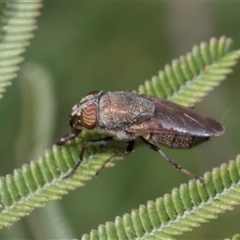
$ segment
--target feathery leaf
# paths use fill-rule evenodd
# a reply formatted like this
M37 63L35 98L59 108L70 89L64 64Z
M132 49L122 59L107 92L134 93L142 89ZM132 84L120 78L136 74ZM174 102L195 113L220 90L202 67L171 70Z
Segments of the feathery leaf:
M82 240L102 239L104 229L104 238L109 239L175 239L175 237L184 233L190 231L194 228L201 226L202 223L206 223L228 210L232 210L235 205L240 205L240 154L235 161L230 161L229 164L222 164L219 168L215 168L211 173L205 173L204 178L205 184L195 180L190 180L188 184L181 184L179 188L173 189L171 194L166 194L161 198L159 198L154 201L149 201L146 205L142 205L136 210L132 210L131 214L126 214L122 217L117 217L114 222L108 222L104 225L100 225L98 230L92 230L89 235L82 235Z
M35 208L43 207L46 202L59 199L70 190L74 189L77 187L85 185L85 181L89 180L96 175L96 172L100 169L111 154L106 152L106 148L101 148L91 147L90 153L86 152L85 159L82 163L78 173L73 175L71 178L63 179L66 174L66 172L74 166L78 160L79 150L77 146L81 146L83 144L83 140L77 139L73 141L65 146L61 147L54 146L52 151L46 151L44 156L40 157L38 161L31 161L30 165L25 164L21 169L15 169L13 175L9 175L0 178L0 228L4 226L9 226L15 221L24 216L28 215L31 210ZM85 138L92 138L92 136L86 133ZM115 146L111 146L110 148L114 152ZM112 162L105 167L112 166Z
M160 71L158 76L152 77L151 81L147 80L144 84L139 87L139 92L143 94L147 94L166 99L187 107L192 107L197 102L201 101L204 96L226 78L226 75L232 72L231 68L236 64L237 60L240 56L240 51L231 51L232 45L232 40L223 36L218 40L214 38L210 40L209 44L201 43L200 46L194 46L192 52L179 58L179 60L173 60L171 66L166 64L164 71Z
M29 44L29 40L34 37L32 33L36 28L36 17L40 16L38 10L41 6L41 0L21 1L22 0L13 1L11 0L6 2L1 10L0 37L0 94L4 92L6 87L10 85L12 79L16 77L16 73L19 69L18 65L23 61L23 57L21 56L25 51L26 48Z

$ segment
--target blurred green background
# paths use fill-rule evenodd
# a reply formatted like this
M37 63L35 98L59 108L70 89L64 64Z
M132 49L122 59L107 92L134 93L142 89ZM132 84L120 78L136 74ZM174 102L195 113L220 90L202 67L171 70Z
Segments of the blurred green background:
M70 131L67 121L72 106L88 92L97 89L106 91L123 90L137 90L138 86L154 75L173 59L185 54L191 50L193 45L214 37L225 35L234 39L236 49L240 47L240 3L236 2L146 2L115 2L45 1L41 16L38 20L39 25L34 38L27 50L19 76L7 90L0 104L0 117L1 134L0 143L1 175L12 174L13 169L43 154L45 148L50 149L57 138ZM133 154L117 164L114 168L106 169L83 188L76 189L56 203L50 203L44 208L36 210L9 229L0 230L0 238L26 238L30 239L65 238L77 238L107 221L113 221L116 215L121 216L142 204L168 193L175 187L189 180L185 175L177 171L158 155L146 148L138 148ZM175 160L191 171L199 175L235 157L240 152L238 130L240 115L239 102L240 72L238 63L233 74L200 103L196 105L196 109L222 122L226 129L226 133L195 149L186 151L163 149ZM46 109L50 106L50 124L41 126L42 130L50 128L47 145L33 154L29 150L35 146L23 145L21 139L27 142L33 132L32 123L32 110L36 109L31 100L33 92L24 79L33 73L25 64L34 62L36 68L42 68L45 74L42 79L38 77L35 81L44 81L45 77L49 79L51 100L43 102ZM213 239L229 237L240 230L240 208L236 207L235 211L229 212L192 232L182 235L180 239ZM41 92L41 85L34 88ZM21 121L30 122L24 125Z

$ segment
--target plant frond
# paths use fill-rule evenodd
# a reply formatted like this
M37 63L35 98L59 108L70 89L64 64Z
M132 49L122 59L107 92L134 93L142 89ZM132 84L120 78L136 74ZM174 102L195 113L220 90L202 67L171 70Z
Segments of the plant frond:
M212 38L208 44L203 42L198 46L194 46L191 53L189 53L185 56L181 56L178 60L173 60L171 65L166 65L164 71L160 71L158 76L152 77L151 81L147 80L144 84L139 87L139 92L143 94L147 94L160 97L161 98L166 99L187 107L191 107L196 103L202 100L204 96L226 78L226 75L232 72L231 68L236 64L237 60L240 56L240 51L231 51L233 43L231 39L223 36L219 40Z
M210 220L215 219L221 214L228 210L232 210L235 205L240 205L240 154L235 161L230 161L229 164L224 163L218 168L213 169L212 173L205 173L204 178L205 184L195 180L190 180L188 184L181 184L179 188L173 189L171 194L166 194L161 198L159 198L154 201L150 201L145 205L141 205L138 210L134 210L129 214L124 214L123 217L117 217L114 222L108 222L104 225L100 225L97 230L92 230L89 235L83 235L82 240L103 239L175 239L175 237L191 230Z
M41 6L41 0L21 1L22 0L14 1L6 1L6 2L1 10L0 37L0 94L4 92L6 87L10 85L12 79L16 77L16 73L19 69L18 65L22 62L23 58L21 55L29 44L29 39L34 38L32 33L36 28L36 17L40 16L38 10Z
M85 158L76 174L66 179L63 178L68 170L73 168L78 160L80 150L77 148L83 144L83 140L79 138L61 147L54 146L51 151L46 151L44 156L40 157L38 161L31 161L29 165L27 164L23 165L22 169L15 169L13 175L9 175L0 178L0 228L4 226L7 227L20 218L29 214L32 209L43 207L46 202L59 199L70 190L72 190L80 186L84 186L86 181L94 177L104 164L105 162L111 155L108 148L107 152L102 148L92 147L86 150ZM85 138L92 138L93 136L86 133ZM112 162L105 167L112 166L113 162ZM111 146L110 149L115 149L115 146Z

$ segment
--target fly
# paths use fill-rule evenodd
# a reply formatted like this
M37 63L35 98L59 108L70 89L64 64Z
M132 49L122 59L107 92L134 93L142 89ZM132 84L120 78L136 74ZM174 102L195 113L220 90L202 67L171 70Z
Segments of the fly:
M190 177L203 181L202 179L181 166L174 161L157 146L154 144L159 144L174 149L189 149L207 141L211 136L218 136L224 133L224 128L220 123L213 119L203 115L189 108L184 107L172 102L148 95L141 94L130 92L120 91L104 93L101 91L92 91L85 96L79 103L73 106L69 119L69 123L73 131L58 140L56 144L60 146L65 144L68 141L77 137L84 128L90 130L94 129L98 132L106 135L106 138L86 141L83 145L80 153L78 162L69 174L65 178L73 174L80 164L83 158L85 148L90 145L104 145L115 140L123 141L127 141L127 146L124 152L115 153L111 158L107 160L103 167L114 155L128 155L133 151L136 138L140 138L147 147L159 153L173 166Z

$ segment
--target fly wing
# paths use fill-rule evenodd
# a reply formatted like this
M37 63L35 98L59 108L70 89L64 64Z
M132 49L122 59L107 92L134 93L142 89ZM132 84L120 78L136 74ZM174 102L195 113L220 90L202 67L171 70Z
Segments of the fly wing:
M203 115L189 108L184 107L169 101L160 99L152 96L145 95L141 95L141 97L145 98L155 103L156 108L151 118L144 121L140 123L136 123L130 126L126 130L126 132L139 134L144 133L153 133L172 132L176 132L180 134L189 134L195 136L201 136L205 137L210 136L216 136L221 135L224 131L224 127L220 123L213 119Z

